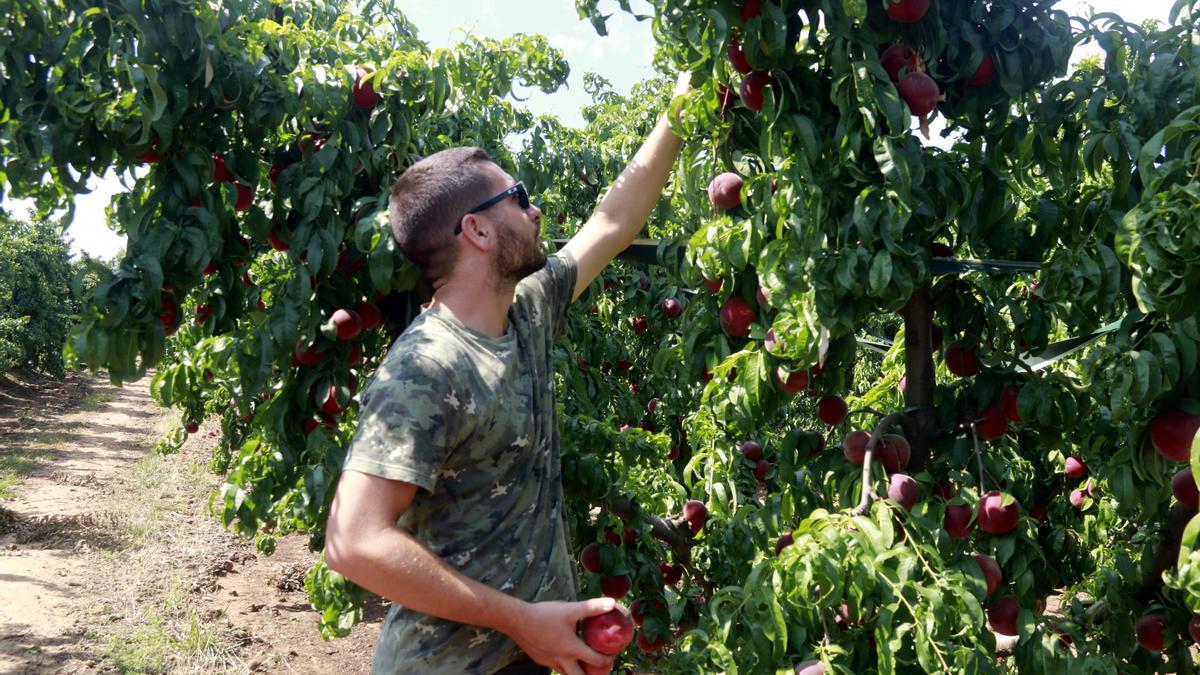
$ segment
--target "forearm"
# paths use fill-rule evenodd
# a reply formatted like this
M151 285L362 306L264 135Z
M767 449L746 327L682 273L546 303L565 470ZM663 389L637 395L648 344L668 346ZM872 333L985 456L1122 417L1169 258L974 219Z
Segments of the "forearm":
M616 231L614 235L628 242L633 240L646 222L667 181L674 163L680 151L682 140L671 130L666 113L660 117L654 129L601 201L594 215L612 224Z
M330 566L359 585L411 610L456 622L490 628L511 636L513 625L528 604L468 577L454 569L407 532L396 526L362 539Z

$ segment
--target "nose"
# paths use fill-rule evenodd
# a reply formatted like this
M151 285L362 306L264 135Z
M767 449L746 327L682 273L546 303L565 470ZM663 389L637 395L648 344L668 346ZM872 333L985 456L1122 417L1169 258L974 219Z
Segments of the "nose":
M534 223L538 228L540 232L540 225L542 218L542 212L540 208L536 205L531 202L529 210L532 214L531 218Z

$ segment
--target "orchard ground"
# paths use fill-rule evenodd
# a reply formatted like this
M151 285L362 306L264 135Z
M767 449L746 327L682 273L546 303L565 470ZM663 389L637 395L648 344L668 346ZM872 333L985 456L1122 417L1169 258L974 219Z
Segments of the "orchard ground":
M347 638L325 643L317 631L317 613L310 607L303 588L303 573L316 560L302 535L282 538L273 557L257 556L252 545L240 541L207 512L208 497L221 480L206 468L217 430L207 424L189 438L178 456L158 457L150 449L178 420L177 415L157 407L149 394L150 376L116 389L103 376L71 375L61 382L9 375L0 377L0 590L0 672L367 672L386 606L378 602L369 604L364 622Z

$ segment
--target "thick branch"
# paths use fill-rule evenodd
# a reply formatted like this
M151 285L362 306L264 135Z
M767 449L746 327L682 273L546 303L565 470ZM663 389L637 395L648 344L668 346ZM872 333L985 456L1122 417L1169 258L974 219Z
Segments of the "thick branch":
M930 457L932 443L940 436L933 404L933 395L936 382L933 363L932 324L933 315L929 287L925 286L917 291L901 311L905 321L905 405L914 421L914 429L908 436L912 451L910 466L915 473L921 471Z
M689 561L693 537L692 533L685 520L681 518L677 521L672 521L654 514L643 513L642 517L651 524L651 535L664 542L674 550L679 561ZM609 501L607 505L609 510L626 522L634 520L638 514L631 499L622 495Z
M672 520L651 513L641 513L642 517L651 524L651 535L669 546L675 554L675 560L705 592L706 596L711 598L714 588L691 563L690 556L691 549L694 544L694 535L684 518ZM633 501L627 496L621 495L610 500L607 504L608 509L626 522L634 520L638 514Z
M863 466L862 490L860 502L851 513L855 515L862 515L867 512L873 492L871 488L871 474L874 457L874 451L884 434L894 425L898 424L904 427L907 434L911 434L914 428L914 423L911 417L904 413L896 412L885 416L880 420L867 443Z

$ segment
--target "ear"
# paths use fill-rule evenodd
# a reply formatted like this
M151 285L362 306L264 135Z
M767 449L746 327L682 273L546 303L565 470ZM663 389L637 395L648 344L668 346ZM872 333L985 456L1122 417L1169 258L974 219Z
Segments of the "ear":
M468 241L477 248L484 250L489 250L493 245L495 241L495 237L490 236L495 230L485 220L478 217L474 214L466 214L461 221L462 227L462 232L459 236Z

